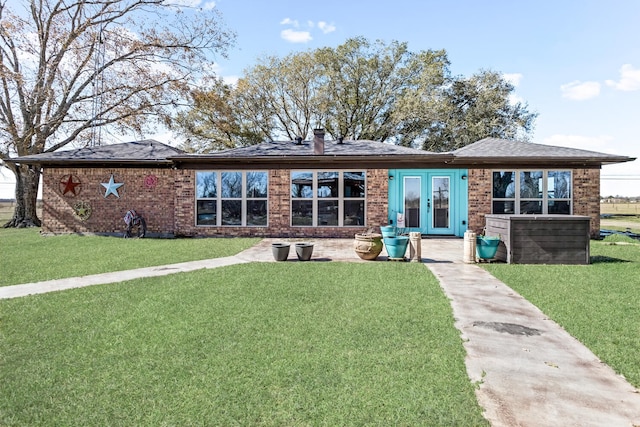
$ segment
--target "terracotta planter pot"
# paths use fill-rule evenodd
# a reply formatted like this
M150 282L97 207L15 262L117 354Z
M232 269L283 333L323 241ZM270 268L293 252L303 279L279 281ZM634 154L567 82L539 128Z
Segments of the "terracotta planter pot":
M383 248L382 235L377 233L364 233L360 234L356 234L355 237L354 247L355 251L360 258L366 260L375 260L381 252Z

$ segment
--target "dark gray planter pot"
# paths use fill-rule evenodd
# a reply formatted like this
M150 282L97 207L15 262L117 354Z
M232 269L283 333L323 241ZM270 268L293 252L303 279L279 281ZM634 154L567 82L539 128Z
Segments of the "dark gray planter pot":
M300 261L306 261L310 260L313 252L314 245L311 243L296 243L295 246L297 256Z
M275 260L278 261L286 261L288 257L290 249L290 244L288 243L273 243L272 246L272 252Z

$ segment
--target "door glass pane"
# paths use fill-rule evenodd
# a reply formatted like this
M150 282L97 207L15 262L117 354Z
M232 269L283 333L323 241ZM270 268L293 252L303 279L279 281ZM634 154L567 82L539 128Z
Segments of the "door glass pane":
M421 177L404 177L404 203L405 227L420 227L420 205L421 183Z
M434 228L449 228L449 224L450 188L450 177L432 177L433 225Z

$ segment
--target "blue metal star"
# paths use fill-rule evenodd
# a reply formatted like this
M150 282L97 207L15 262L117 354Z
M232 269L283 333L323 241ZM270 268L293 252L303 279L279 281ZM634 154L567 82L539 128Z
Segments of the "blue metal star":
M102 186L105 187L106 191L104 197L106 198L111 194L115 195L118 199L120 197L118 193L117 189L123 185L125 184L123 183L116 183L115 184L113 175L112 174L108 183L101 183Z

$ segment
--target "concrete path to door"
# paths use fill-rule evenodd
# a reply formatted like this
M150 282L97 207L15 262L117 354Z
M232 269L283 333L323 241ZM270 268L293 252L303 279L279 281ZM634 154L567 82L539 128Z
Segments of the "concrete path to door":
M640 393L584 346L518 294L477 265L463 263L463 239L423 239L421 250L423 263L438 279L452 306L456 326L460 331L467 354L466 367L471 381L481 384L476 392L479 403L485 409L485 416L494 427L533 426L575 426L640 427ZM278 241L296 242L301 240L266 239L236 256L28 284L0 287L0 299L121 281L249 262L275 262L271 253L271 243ZM353 239L310 239L314 244L313 261L374 262L359 260L353 249ZM297 260L293 246L288 260ZM387 254L383 252L378 259L383 260Z

